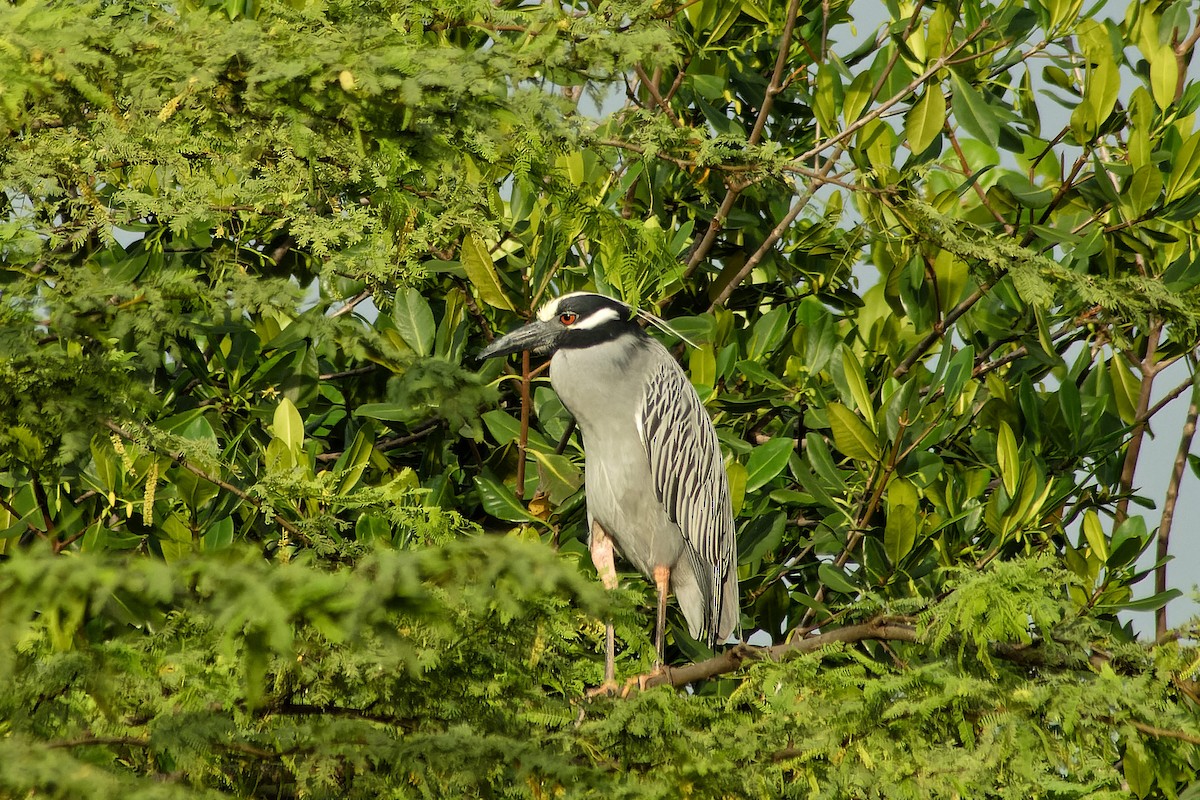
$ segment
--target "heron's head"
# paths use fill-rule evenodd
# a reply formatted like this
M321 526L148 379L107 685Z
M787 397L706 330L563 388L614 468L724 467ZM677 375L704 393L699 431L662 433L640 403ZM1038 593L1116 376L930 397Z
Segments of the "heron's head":
M613 340L623 335L644 335L635 320L635 312L627 305L615 299L594 293L578 292L564 295L548 302L539 310L534 321L495 340L478 355L479 360L528 350L535 355L548 355L560 349L587 347Z

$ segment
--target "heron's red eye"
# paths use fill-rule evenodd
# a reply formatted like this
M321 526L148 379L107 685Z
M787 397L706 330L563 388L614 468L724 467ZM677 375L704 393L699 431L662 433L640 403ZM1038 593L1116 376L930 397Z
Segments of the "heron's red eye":
M577 319L577 314L572 312L564 312L559 315L559 319L562 324L566 326L573 325Z

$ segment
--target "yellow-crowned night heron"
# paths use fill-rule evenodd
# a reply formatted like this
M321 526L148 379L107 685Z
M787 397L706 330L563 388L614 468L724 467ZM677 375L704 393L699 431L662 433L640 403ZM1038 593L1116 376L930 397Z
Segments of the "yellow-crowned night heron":
M714 428L695 390L671 354L637 324L634 311L623 303L596 293L569 293L546 304L531 323L493 342L480 353L480 359L528 350L537 355L551 354L551 384L582 430L586 454L585 470L591 556L606 587L616 588L613 546L657 587L656 647L662 664L667 590L673 590L692 636L712 646L726 639L740 622L734 522L726 473ZM614 639L611 623L606 630L606 683L614 678Z

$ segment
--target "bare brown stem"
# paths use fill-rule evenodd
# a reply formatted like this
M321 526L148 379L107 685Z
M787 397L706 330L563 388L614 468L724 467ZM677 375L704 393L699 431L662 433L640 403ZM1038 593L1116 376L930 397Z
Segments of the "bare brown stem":
M373 289L367 288L354 297L347 301L328 316L335 318L353 311L356 306L372 295Z
M1155 318L1150 321L1144 354L1140 361L1135 362L1141 373L1142 381L1134 414L1135 424L1127 448L1119 483L1122 495L1115 509L1114 519L1118 526L1128 517L1128 508L1141 448L1148 426L1147 411L1149 407L1154 378L1158 374L1156 356L1157 348L1162 329L1162 321Z
M810 653L833 644L848 644L868 640L917 641L916 629L910 624L890 618L879 617L865 623L841 628L814 636L793 639L770 647L758 647L741 643L710 659L676 668L667 668L647 676L639 685L644 689L666 684L678 688L697 681L736 671L744 662L756 660L778 660L786 655L796 653Z
M784 234L807 205L812 196L823 180L832 170L842 150L839 146L827 160L786 214L779 222L760 246L745 263L735 276L724 286L713 300L708 309L710 314L717 306L726 303L734 291L773 248L775 244Z
M1166 560L1169 555L1170 538L1180 487L1196 430L1198 416L1200 416L1200 381L1196 381L1197 375L1193 372L1192 381L1192 393L1184 425L1181 431L1180 441L1168 486L1156 544L1155 591L1157 595L1166 592L1168 575ZM1156 611L1156 637L1161 640L1167 633L1167 609L1165 605Z
M515 493L518 500L524 500L524 492L531 403L530 398L531 368L530 354L527 350L522 352L521 397L521 406L520 433L518 441L518 458Z

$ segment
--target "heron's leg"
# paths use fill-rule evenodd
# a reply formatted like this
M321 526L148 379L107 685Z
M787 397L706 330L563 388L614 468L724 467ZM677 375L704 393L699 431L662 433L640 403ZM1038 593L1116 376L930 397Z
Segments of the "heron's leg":
M614 560L614 552L612 540L598 522L593 522L589 546L592 559L603 585L609 590L616 589L618 582ZM611 620L605 620L605 684L613 683L615 679L615 631Z
M655 639L657 653L656 670L661 668L664 664L666 615L667 595L669 586L670 570L669 566L656 566L653 571L653 575L657 590L657 600L656 635Z

